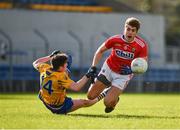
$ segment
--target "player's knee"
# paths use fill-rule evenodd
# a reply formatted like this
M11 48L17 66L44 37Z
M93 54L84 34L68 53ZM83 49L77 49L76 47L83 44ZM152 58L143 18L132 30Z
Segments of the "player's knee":
M87 98L91 100L95 99L96 97L92 95L88 95Z
M88 99L92 100L96 98L96 96L90 93L88 93L87 96Z
M107 107L114 107L116 104L116 100L108 99L105 98L104 101L104 105Z

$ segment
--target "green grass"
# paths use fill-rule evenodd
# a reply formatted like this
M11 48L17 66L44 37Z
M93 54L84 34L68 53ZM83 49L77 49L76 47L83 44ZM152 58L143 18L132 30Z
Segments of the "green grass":
M17 128L40 128L45 129L52 128L61 128L66 129L70 128L77 129L100 129L109 128L113 129L122 128L136 128L140 129L147 128L153 129L154 128L168 128L166 129L180 128L180 94L124 94L120 97L120 101L116 108L113 112L108 114L104 113L104 106L102 101L89 108L83 108L76 111L67 115L55 115L45 108L41 102L35 94L0 94L0 129ZM86 98L86 94L70 94L68 95L74 98Z

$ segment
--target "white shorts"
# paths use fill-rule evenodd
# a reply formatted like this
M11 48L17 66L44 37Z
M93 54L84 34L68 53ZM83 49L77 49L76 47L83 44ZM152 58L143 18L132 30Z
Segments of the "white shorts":
M109 85L119 88L120 90L124 90L128 84L131 79L132 79L133 75L134 74L124 75L123 75L116 73L110 69L106 62L104 62L104 63L99 74L98 73L98 77L97 79L104 83L106 85L107 83L107 86L109 82L110 83ZM105 76L105 78L101 78L104 76Z

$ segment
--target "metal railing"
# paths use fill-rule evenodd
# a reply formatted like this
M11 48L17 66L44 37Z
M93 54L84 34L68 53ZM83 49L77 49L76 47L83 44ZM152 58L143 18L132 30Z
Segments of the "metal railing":
M10 66L9 71L9 85L12 89L13 85L12 87L13 83L12 84L13 76L13 56L12 58L13 45L11 37L2 29L0 29L0 35L1 35L7 40L8 46L9 50L8 48L9 54L9 59L8 57L9 61L9 68Z
M166 61L167 63L176 64L180 64L180 47L167 47L166 50Z

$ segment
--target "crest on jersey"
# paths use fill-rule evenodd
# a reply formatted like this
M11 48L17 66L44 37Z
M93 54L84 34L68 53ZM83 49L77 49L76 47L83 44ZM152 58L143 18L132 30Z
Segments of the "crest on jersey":
M136 49L134 48L132 48L132 52L135 52Z

